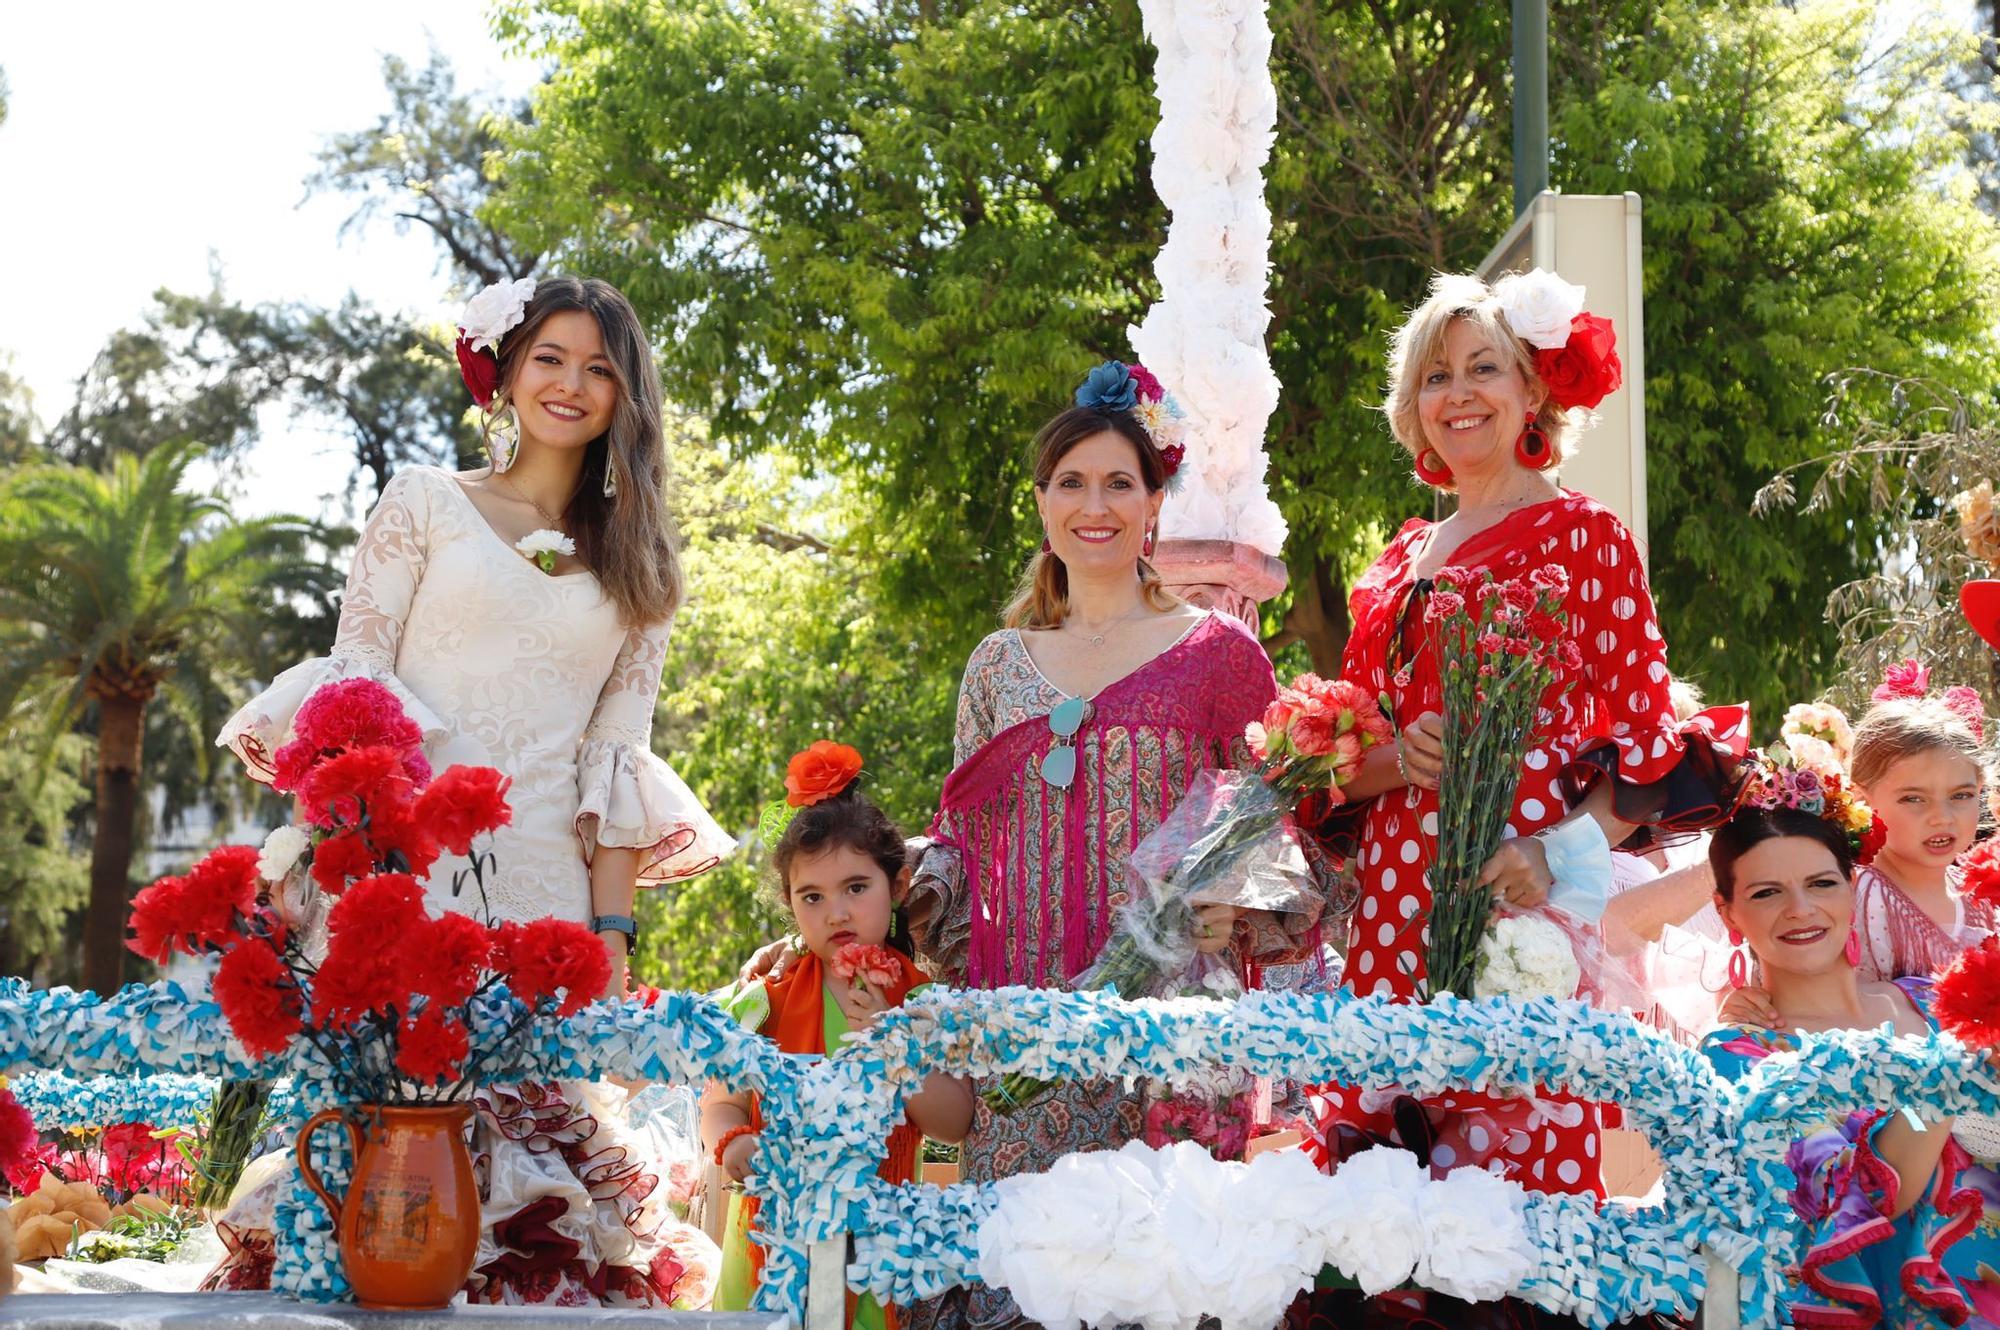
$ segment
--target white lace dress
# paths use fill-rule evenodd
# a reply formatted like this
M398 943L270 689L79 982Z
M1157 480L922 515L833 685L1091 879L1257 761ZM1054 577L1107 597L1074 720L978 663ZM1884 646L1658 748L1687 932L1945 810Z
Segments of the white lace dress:
M512 824L496 833L485 891L495 921L555 917L585 923L591 915L587 863L598 845L640 849L641 885L657 885L702 873L735 848L674 771L649 749L650 734L668 639L667 623L628 631L588 570L551 577L523 558L489 525L451 473L429 466L399 471L384 489L355 553L332 653L289 668L227 723L216 741L236 751L256 779L270 780L269 755L289 739L293 715L312 691L334 680L368 676L393 690L426 733L426 753L439 771L452 764L494 766L511 776ZM475 913L480 907L463 859L446 856L430 872L428 891L437 907Z
M356 550L332 654L291 667L233 717L218 736L261 781L271 779L270 755L289 739L295 712L317 688L342 679L368 676L392 690L425 732L427 755L439 771L454 763L494 766L511 776L512 823L495 834L482 902L461 858L440 858L425 885L434 908L522 922L550 916L583 923L591 916L588 863L598 846L637 848L642 886L673 882L705 871L735 847L677 775L650 750L650 732L668 639L668 624L627 630L589 571L550 577L522 557L486 522L452 473L415 466L397 473L384 490ZM628 1129L618 1087L547 1083L482 1089L473 1144L485 1223L469 1291L477 1302L664 1305L712 1283L715 1248L669 1210L663 1161ZM231 1208L230 1255L210 1279L215 1288L264 1286L271 1187Z

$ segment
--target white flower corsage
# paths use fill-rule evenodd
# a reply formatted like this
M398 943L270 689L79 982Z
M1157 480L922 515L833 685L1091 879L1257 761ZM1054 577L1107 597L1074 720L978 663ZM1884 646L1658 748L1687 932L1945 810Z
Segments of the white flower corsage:
M285 824L271 831L263 844L258 858L257 867L260 877L269 882L282 882L311 843L308 833L297 827Z
M1585 288L1565 281L1555 274L1537 268L1525 273L1504 277L1494 285L1493 296L1510 330L1529 345L1542 350L1560 349L1568 343L1574 319L1585 309Z
M1534 912L1496 916L1482 940L1476 973L1478 994L1482 997L1510 997L1525 1001L1545 996L1560 999L1573 998L1582 979L1581 969L1569 939L1557 925Z
M571 538L555 530L543 528L530 533L516 542L514 548L527 559L538 566L544 573L553 574L559 556L573 556L577 549Z
M495 282L471 296L460 318L459 329L473 351L494 350L504 335L524 321L526 305L533 298L537 283L532 277Z

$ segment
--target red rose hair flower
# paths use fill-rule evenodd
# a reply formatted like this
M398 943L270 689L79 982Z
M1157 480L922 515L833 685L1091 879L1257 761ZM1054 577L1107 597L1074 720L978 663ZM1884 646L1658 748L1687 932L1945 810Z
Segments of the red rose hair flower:
M424 1084L435 1084L455 1079L461 1075L469 1050L469 1033L464 1024L445 1015L441 1006L433 1001L414 1019L403 1021L398 1031L395 1066L414 1080Z
M457 855L469 855L473 838L511 823L511 809L506 797L512 779L495 768L454 765L439 775L418 799L413 816L446 848Z
M611 975L610 959L602 941L581 925L557 919L540 919L524 925L510 922L501 925L495 947L496 965L514 996L531 1005L554 998L559 989L564 993L556 1014L567 1018L605 990Z
M249 1054L257 1058L283 1053L302 1029L303 999L293 976L275 950L265 943L254 941L235 947L224 955L212 984L212 992L235 1036Z
M1991 939L1962 953L1938 980L1934 990L1933 1012L1942 1028L1972 1047L1984 1049L2000 1047L2000 944Z
M1536 370L1556 406L1594 408L1622 385L1622 364L1616 352L1615 331L1610 319L1584 312L1573 318L1568 342L1562 347L1534 351Z
M847 745L821 739L792 757L788 764L785 782L788 805L802 807L818 803L841 793L862 770L863 761L859 751Z

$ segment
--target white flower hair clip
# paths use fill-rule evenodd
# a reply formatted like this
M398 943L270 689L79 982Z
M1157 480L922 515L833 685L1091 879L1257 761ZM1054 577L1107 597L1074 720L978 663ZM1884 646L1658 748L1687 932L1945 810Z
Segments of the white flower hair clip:
M1585 309L1586 288L1565 281L1555 274L1536 268L1524 273L1503 277L1493 286L1493 297L1510 330L1528 344L1540 350L1552 350L1564 347L1569 341L1573 322Z
M466 385L479 406L489 406L498 390L500 367L497 349L505 335L524 321L526 308L533 297L538 283L531 277L494 282L473 295L460 316L454 350Z

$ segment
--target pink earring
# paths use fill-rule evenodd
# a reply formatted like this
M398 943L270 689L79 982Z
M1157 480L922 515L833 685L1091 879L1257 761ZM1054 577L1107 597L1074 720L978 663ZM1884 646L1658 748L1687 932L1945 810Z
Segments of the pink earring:
M1857 930L1851 927L1844 948L1844 956L1848 964L1852 967L1858 967L1861 959L1861 943Z
M1142 542L1142 557L1151 559L1154 548L1154 531L1148 530Z
M1041 543L1041 552L1045 554L1049 554L1053 552L1051 543L1046 536Z
M1729 986L1733 989L1741 989L1749 986L1749 956L1743 935L1732 926L1728 931L1728 939L1732 948L1728 962L1727 975Z

